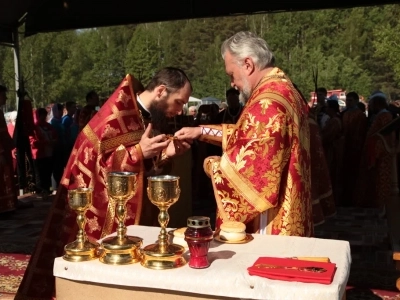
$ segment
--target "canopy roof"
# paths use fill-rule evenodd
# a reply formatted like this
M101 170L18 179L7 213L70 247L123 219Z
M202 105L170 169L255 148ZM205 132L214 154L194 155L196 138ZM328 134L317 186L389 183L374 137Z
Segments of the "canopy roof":
M0 43L13 43L12 32L25 21L26 25L25 32L26 37L36 33L86 28L152 22L197 18L203 18L244 14L291 11L325 9L332 8L346 8L400 3L400 0L353 0L343 1L327 0L323 1L319 0L298 1L292 0L268 1L249 0L241 5L232 5L232 1L226 0L216 0L205 3L205 0L179 0L157 1L126 1L120 2L111 0L0 0Z

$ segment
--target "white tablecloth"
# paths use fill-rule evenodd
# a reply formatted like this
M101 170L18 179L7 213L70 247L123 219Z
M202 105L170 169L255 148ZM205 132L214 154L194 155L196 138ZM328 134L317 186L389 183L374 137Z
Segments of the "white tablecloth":
M86 262L75 263L66 261L61 258L56 258L54 266L54 276L77 281L83 281L123 286L162 289L174 291L243 299L313 299L317 300L326 299L341 299L344 293L350 270L351 259L349 242L345 241L281 236L254 235L254 240L246 244L223 244L213 241L209 253L209 257L212 262L210 267L206 269L193 269L186 265L180 268L171 270L153 270L142 267L139 263L122 266L106 265L97 260ZM249 275L247 269L259 256L285 257L304 256L329 257L333 263L336 263L337 268L333 282L329 285L279 281ZM155 242L159 233L159 227L128 226L128 235L142 236L144 246Z

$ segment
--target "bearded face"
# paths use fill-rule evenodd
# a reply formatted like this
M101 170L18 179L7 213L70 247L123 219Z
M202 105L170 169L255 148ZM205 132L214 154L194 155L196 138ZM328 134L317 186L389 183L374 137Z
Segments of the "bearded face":
M163 127L164 129L168 127L168 119L166 115L167 113L168 105L167 101L168 95L164 95L159 101L153 101L150 106L149 111L151 115L151 122L153 126L153 128L161 132L163 132Z
M239 91L239 98L241 102L246 103L250 98L253 91L252 90L249 80L244 71L243 64L238 63L237 58L232 55L228 50L224 55L225 69L226 73L230 78L232 88L233 87Z
M241 89L239 89L240 94L239 95L239 100L244 103L248 103L247 102L251 96L252 92L250 85L247 79L242 75L241 82L242 80L243 85Z

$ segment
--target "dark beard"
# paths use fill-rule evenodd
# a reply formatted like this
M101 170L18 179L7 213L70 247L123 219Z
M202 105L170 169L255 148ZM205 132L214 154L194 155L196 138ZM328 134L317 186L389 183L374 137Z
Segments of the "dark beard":
M162 133L167 133L168 131L169 126L168 124L168 120L165 114L165 109L163 109L163 107L162 103L153 102L150 107L149 111L151 115L151 121L153 128L153 129L157 130Z

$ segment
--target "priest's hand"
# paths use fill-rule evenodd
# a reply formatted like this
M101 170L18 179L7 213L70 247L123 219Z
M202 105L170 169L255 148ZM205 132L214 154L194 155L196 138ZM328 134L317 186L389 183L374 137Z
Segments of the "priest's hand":
M197 139L201 136L202 132L202 128L200 127L184 127L175 133L175 135L180 141L184 140L189 141L187 140L192 140Z
M150 136L152 135L152 124L150 123L147 127L139 143L144 159L152 158L160 154L161 151L166 148L171 142L171 140L167 138L165 134L161 134L154 137Z
M190 147L191 142L189 141L174 139L167 147L165 151L165 153L167 157L171 157L175 156L180 155L187 151L191 146Z

